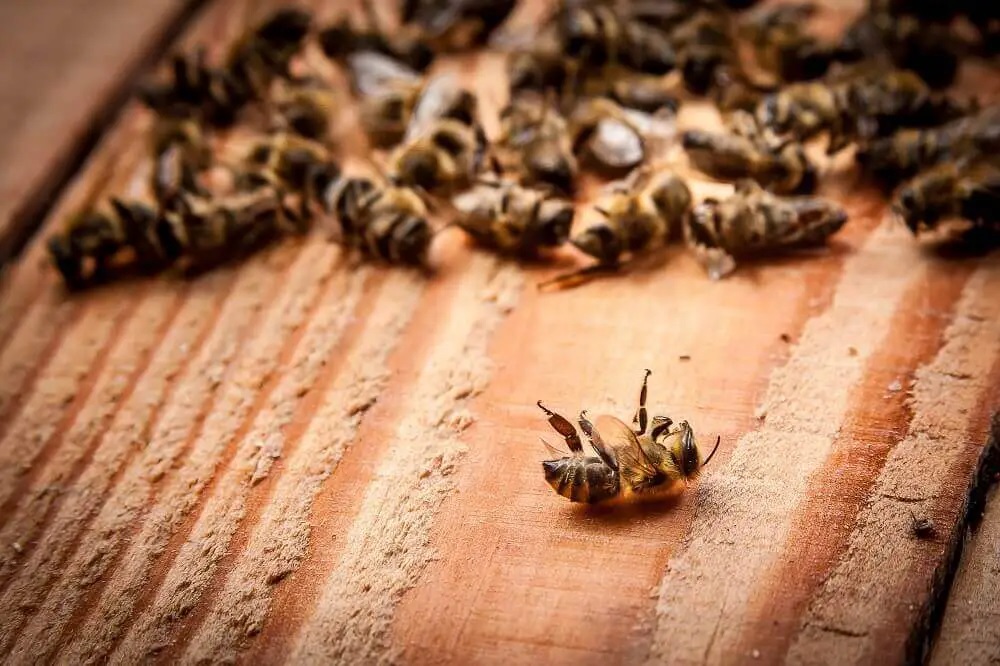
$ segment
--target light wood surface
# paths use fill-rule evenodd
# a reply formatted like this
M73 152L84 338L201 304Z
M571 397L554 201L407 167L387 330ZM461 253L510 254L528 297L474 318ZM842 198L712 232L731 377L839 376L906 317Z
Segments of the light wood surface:
M831 174L826 192L844 202L851 220L826 250L745 267L716 284L679 248L664 252L627 275L556 293L538 292L534 283L561 268L520 266L472 249L450 231L435 243L433 277L361 264L321 237L284 241L247 261L186 282L166 275L67 296L41 252L45 234L92 192L135 190L142 183L145 112L130 104L1 285L0 298L0 609L0 652L9 662L160 661L487 663L895 663L920 660L943 602L992 415L1000 406L1000 262L993 256L955 259L920 246L888 214L882 197L847 173ZM704 443L722 437L720 452L702 477L673 502L638 507L590 508L569 505L542 478L540 436L553 439L535 400L574 416L580 409L631 417L643 369L651 368L650 408L691 421ZM987 627L996 614L994 501L963 558L933 658L954 664L970 627ZM254 0L219 0L191 26L185 40L221 43L269 6ZM489 114L503 101L502 58L486 54L442 63L477 89ZM348 111L338 124L349 171L364 167L355 114ZM920 540L911 532L911 510L934 519L935 533ZM680 121L691 126L718 122L704 107L691 106ZM997 74L979 70L971 80L990 83ZM338 10L324 3L324 21Z

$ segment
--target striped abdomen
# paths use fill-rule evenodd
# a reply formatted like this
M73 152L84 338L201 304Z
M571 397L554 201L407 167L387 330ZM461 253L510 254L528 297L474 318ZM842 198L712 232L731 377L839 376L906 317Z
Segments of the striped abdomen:
M557 493L575 502L597 503L614 497L619 494L620 484L618 474L597 457L570 456L556 460L544 461L543 466L546 480Z

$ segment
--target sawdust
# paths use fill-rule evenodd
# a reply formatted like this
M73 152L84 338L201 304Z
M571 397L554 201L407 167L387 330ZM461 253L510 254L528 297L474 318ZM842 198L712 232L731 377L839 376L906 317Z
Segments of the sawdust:
M18 477L25 473L50 440L58 434L65 418L71 419L80 406L75 403L90 375L101 367L122 326L128 321L139 301L141 294L126 295L116 290L111 291L85 311L82 317L64 335L57 351L40 376L17 417L10 422L5 436L0 443L0 504L10 501L18 486Z
M301 662L377 663L394 661L398 656L388 645L388 635L396 605L405 591L413 586L434 554L427 536L440 502L454 489L453 473L467 450L458 435L473 419L465 403L484 389L493 373L487 350L492 333L515 302L524 282L519 270L496 260L477 257L459 288L441 335L408 397L393 439L345 539L345 549L336 567L326 578L319 602L297 642L291 659ZM498 267L492 273L479 264L488 261Z
M182 388L172 394L140 455L133 459L105 501L98 515L78 543L61 543L69 551L67 561L45 562L44 557L49 544L44 537L38 550L38 564L25 567L26 572L41 570L63 575L51 588L45 586L46 577L19 577L4 596L6 608L17 608L20 612L0 614L0 650L8 649L23 621L29 618L13 655L45 655L60 646L60 636L74 616L75 605L94 592L88 589L106 577L109 568L124 559L123 549L137 519L146 509L145 502L158 491L158 483L171 469L187 447L203 416L212 405L220 377L241 350L243 337L251 332L259 312L280 283L276 279L293 253L291 248L282 248L277 254L254 259L245 266L213 322L213 330L192 364L175 382ZM72 524L71 504L55 521L56 526ZM166 540L168 525L158 526Z
M685 547L669 564L661 584L653 642L648 658L651 663L667 659L715 662L738 655L727 653L740 638L740 622L756 584L779 555L796 507L808 488L809 478L826 457L847 412L851 391L863 375L866 360L875 352L890 327L894 308L908 288L923 276L919 251L899 238L899 231L884 225L875 230L858 252L847 260L830 308L807 324L786 365L773 372L761 411L767 416L760 429L742 436L725 468L708 472L699 490L698 514ZM858 350L857 356L846 356L839 352L846 343ZM727 575L718 576L719 566L726 567Z
M77 467L83 464L122 404L129 399L139 375L145 370L150 355L158 345L177 311L181 300L174 289L159 289L145 298L123 331L80 411L66 429L57 433L49 448L53 450L48 459L37 460L29 474L23 475L9 502L0 511L4 523L0 535L0 544L21 540L30 548L33 532L47 513L64 495L64 490L76 481ZM0 552L0 584L9 579L16 559L6 557L7 553Z
M274 461L288 447L282 432L295 415L297 406L342 338L361 296L369 271L363 269L358 271L339 270L323 294L318 307L308 320L307 329L263 407L253 415L253 422L247 431L231 437L236 450L231 462L219 471L220 478L198 511L197 521L171 564L157 596L144 613L133 618L126 636L117 650L114 658L129 662L136 661L166 642L176 623L195 606L213 576L216 566L228 549L233 533L245 514L245 501L251 487L264 478ZM316 284L322 286L323 272L316 269ZM307 299L310 288L300 291ZM330 256L338 251L327 246ZM327 255L322 263L333 264Z
M30 599L40 599L43 590L60 570L76 539L100 507L123 465L145 447L162 407L169 397L174 386L171 382L197 349L225 292L220 289L231 281L231 273L222 272L193 286L174 322L135 388L98 444L91 461L73 485L73 492L64 494L59 505L52 505L49 494L40 491L32 504L17 513L0 534L0 543L7 543L12 539L27 539L23 557L6 559L0 572L0 580L9 582L11 576L17 575L19 591L0 597L0 603L9 608L31 603ZM51 509L56 512L49 523L44 522ZM37 506L44 499L45 506ZM44 547L33 548L36 543Z
M914 564L919 561L918 551L927 547L909 534L913 502L919 502L933 515L935 499L961 493L969 484L969 479L956 479L957 464L967 457L968 437L977 415L968 410L990 386L982 368L992 368L1000 357L1000 303L995 296L1000 288L1000 268L994 263L977 271L966 286L942 347L932 362L917 370L910 403L913 415L907 436L893 449L881 472L869 501L860 514L846 553L820 590L803 618L801 630L788 655L792 663L812 663L823 655L836 654L848 663L870 660L878 654L902 661L904 654L886 653L889 648L900 650L905 642L897 636L893 642L886 626L900 612L910 614L909 622L893 623L898 627L909 627L927 602L933 571L914 578ZM954 529L955 519L935 523ZM896 608L896 613L885 613L889 606Z
M251 346L242 353L231 373L210 375L211 384L219 383L221 392L195 440L186 451L180 465L165 478L155 503L149 511L138 535L134 537L119 569L109 581L99 602L91 611L83 631L61 651L74 660L97 659L109 653L134 623L135 619L156 603L162 583L167 579L173 559L185 544L198 514L191 511L199 506L202 490L215 479L216 471L232 461L241 431L269 396L268 386L274 372L288 362L301 326L307 321L326 282L336 266L337 249L318 240L308 243L278 282L278 295L255 334ZM206 558L219 557L225 545L210 541L204 544L192 543ZM176 612L182 615L190 608L180 607Z
M410 275L392 274L378 295L378 302L362 328L353 347L344 350L345 364L339 371L298 443L277 483L270 501L266 503L245 549L225 579L223 588L185 655L185 661L234 659L240 646L247 638L260 632L270 607L271 596L275 585L297 569L305 554L311 534L310 519L313 501L323 482L334 470L347 448L352 445L362 418L387 385L389 376L386 364L419 302L424 289Z

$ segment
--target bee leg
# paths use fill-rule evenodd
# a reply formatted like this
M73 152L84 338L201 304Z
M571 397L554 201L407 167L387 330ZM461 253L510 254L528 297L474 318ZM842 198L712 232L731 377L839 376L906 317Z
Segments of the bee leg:
M648 369L646 369L640 392L639 405L637 411L633 420L633 424L638 426L636 433L640 435L645 433L648 421L648 417L647 413L646 404L648 388L648 378L652 372Z
M581 428L587 437L591 445L602 460L612 469L617 471L619 467L616 456L613 451L605 443L600 433L593 425L587 416L585 411L581 411L579 418L579 423Z
M573 452L581 452L583 449L581 441L575 427L564 417L546 408L540 400L536 404L549 416L548 421L553 428L563 437L569 449Z

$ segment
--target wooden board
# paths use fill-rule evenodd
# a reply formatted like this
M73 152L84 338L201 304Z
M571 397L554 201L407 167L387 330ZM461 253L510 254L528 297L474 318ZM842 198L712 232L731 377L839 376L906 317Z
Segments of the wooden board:
M5 130L0 155L0 264L4 263L19 246L78 165L81 157L124 100L123 96L140 66L162 49L163 43L200 2L196 0L95 0L91 2L63 2L59 0L11 0L0 4L0 87L4 102L0 107L0 126Z
M846 174L831 177L830 193L846 203L851 221L827 251L755 265L714 284L685 253L673 249L626 276L555 294L533 287L552 267L523 267L470 249L456 233L439 237L433 277L360 264L320 238L289 240L245 262L187 282L168 277L122 283L70 298L43 260L41 234L6 278L0 298L0 603L0 650L9 662L195 660L490 663L695 662L890 663L919 660L944 593L992 414L1000 405L1000 265L995 256L952 259L922 248L888 217L883 200ZM652 409L691 421L704 442L722 435L721 451L701 479L672 503L609 510L571 506L543 483L539 437L553 438L534 402L540 398L561 411L632 415L643 368L651 368ZM130 191L142 185L144 112L129 106L46 223L47 230L94 191ZM216 2L185 38L220 43L268 6L252 0ZM477 88L488 109L502 103L502 59L484 55L445 64ZM973 545L956 590L971 589L988 562ZM347 112L338 131L359 169L356 118ZM937 530L925 540L911 534L911 509L932 517ZM981 593L968 622L989 622L991 596ZM961 630L948 611L937 655L949 661L948 634ZM706 124L712 117L692 106L681 122Z

